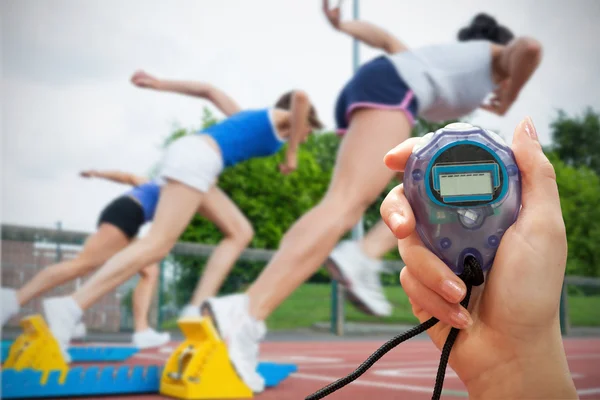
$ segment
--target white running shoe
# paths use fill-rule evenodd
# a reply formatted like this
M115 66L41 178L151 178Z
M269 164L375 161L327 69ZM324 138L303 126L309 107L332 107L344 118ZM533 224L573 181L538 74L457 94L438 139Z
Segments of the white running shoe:
M210 315L218 332L227 345L230 360L238 374L254 393L264 392L265 382L263 378L257 371L260 342L266 334L266 327L263 321L258 321L249 315L248 308L248 297L244 294L234 295L208 299L201 308Z
M79 306L71 296L62 297L48 298L42 303L45 316L51 331L58 343L62 351L66 361L70 363L70 358L68 349L76 327L80 320L83 312Z
M81 320L75 327L73 334L73 339L84 339L87 334L87 329L85 323Z
M143 331L135 332L132 336L132 341L135 346L140 349L145 349L158 347L162 346L166 344L170 341L170 335L168 332L160 333L151 328L149 328Z
M346 290L348 295L348 299L358 308L364 312L369 314L383 317L392 315L392 306L387 300L384 294L380 279L380 275L382 268L382 263L378 260L372 259L365 255L356 242L350 241L342 241L333 251L326 263L326 267L334 279L336 279Z
M20 307L18 303L17 294L16 289L4 288L0 288L0 298L1 302L0 307L0 320L1 324L0 326L4 326L10 319L19 313Z
M200 307L189 304L182 309L180 313L179 318L197 318L201 317L200 308Z

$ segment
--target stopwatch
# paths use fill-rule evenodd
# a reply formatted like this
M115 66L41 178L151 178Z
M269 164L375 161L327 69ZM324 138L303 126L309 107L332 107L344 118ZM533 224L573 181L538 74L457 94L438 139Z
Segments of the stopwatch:
M476 257L484 272L490 268L503 235L516 220L521 206L521 190L520 173L512 151L500 136L493 132L465 123L452 123L439 130L427 134L415 145L406 165L403 183L405 194L415 215L416 229L424 244L458 275L462 273L465 259L469 256Z

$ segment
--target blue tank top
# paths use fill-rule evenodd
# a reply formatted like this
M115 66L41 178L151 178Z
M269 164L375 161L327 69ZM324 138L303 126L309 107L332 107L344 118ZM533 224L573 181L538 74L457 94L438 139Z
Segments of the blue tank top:
M160 193L160 184L156 181L150 181L148 182L133 188L124 194L125 196L129 196L137 200L142 207L144 215L144 222L150 222L154 217Z
M231 166L246 160L257 157L264 157L277 153L283 145L284 141L278 137L269 114L270 109L263 109L261 110L252 110L242 111L218 123L199 132L210 136L216 141L220 148L225 166Z

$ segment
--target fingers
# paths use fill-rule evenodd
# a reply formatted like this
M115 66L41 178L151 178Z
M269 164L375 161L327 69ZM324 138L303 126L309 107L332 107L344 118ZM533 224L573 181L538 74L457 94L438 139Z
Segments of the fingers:
M411 273L410 269L404 267L400 274L400 279L402 287L405 291L411 302L416 316L421 319L422 314L421 310L435 317L441 321L459 329L463 329L469 327L473 322L467 310L459 304L453 304L449 303L437 293L426 286Z
M402 259L406 265L406 269L410 272L412 276L426 287L449 303L456 304L462 301L466 293L466 287L463 281L441 260L437 256L424 246L416 230L414 230L408 237L399 241L399 248ZM441 319L439 315L432 314Z
M386 166L392 170L399 171L404 171L406 163L412 152L413 147L417 144L420 139L421 138L416 137L405 140L393 149L388 152L384 157L384 162Z
M523 211L541 213L550 213L561 214L559 195L554 168L543 152L542 148L538 140L537 133L531 119L527 118L518 125L515 131L513 139L512 148L514 155L521 173L522 197L522 201Z
M403 185L399 185L390 191L384 200L380 208L380 212L383 220L398 239L403 239L410 235L415 229L415 218L411 208L404 194Z

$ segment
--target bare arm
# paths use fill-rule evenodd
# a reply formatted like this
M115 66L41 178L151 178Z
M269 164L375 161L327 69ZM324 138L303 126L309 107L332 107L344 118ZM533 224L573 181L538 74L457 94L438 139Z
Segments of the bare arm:
M87 170L80 173L81 177L89 178L93 177L100 178L119 183L126 184L134 186L138 186L147 182L149 182L147 178L124 172L115 170L107 171Z
M291 109L291 114L290 133L286 155L286 163L279 167L282 173L287 174L293 171L297 168L297 152L300 144L310 132L311 128L308 122L308 118L310 110L310 102L307 94L302 91L295 91L292 96Z
M529 38L523 37L517 39L506 47L493 45L492 49L494 61L494 75L501 81L493 99L489 105L483 105L482 108L503 116L516 100L520 92L531 77L539 65L542 55L541 45L536 40Z
M399 40L388 32L377 26L364 21L340 21L340 12L339 5L335 8L330 10L328 0L323 0L323 11L331 24L335 29L345 33L354 38L372 47L381 49L390 54L398 53L408 48Z
M220 89L207 83L194 81L184 81L160 79L154 77L143 71L137 71L131 79L132 83L139 87L155 89L155 90L171 92L183 94L195 97L203 98L210 101L222 112L228 117L242 110L241 107L228 95Z

